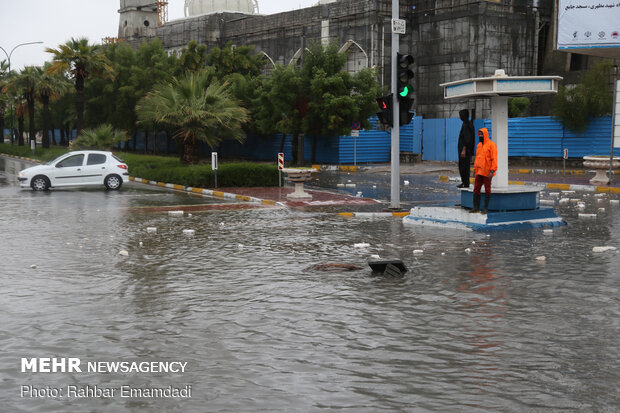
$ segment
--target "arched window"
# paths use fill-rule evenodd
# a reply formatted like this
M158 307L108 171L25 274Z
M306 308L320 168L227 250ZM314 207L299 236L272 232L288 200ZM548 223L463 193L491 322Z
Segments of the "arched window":
M340 48L339 52L347 52L347 60L345 66L347 71L352 74L357 72L363 69L368 67L368 57L366 53L354 40L349 40Z

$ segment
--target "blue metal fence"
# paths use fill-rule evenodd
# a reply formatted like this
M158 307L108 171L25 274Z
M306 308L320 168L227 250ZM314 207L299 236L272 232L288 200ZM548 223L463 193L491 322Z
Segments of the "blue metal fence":
M561 157L564 149L568 149L569 158L580 158L587 155L609 155L612 128L610 115L592 120L584 133L576 134L565 129L555 118L547 117L511 118L508 123L509 146L508 155L512 157L522 156L529 157ZM422 160L443 161L458 161L457 147L458 137L462 122L457 118L435 119L425 119L417 115L410 124L400 127L400 151L423 155ZM371 130L361 130L358 137L347 136L333 137L318 137L316 148L316 163L332 164L377 163L390 161L391 136L389 132L378 130L376 124L377 120L375 116L371 120ZM219 151L222 156L231 156L242 157L254 160L276 161L282 140L282 135L278 134L266 138L249 135L243 144L231 141L224 141ZM160 133L157 138L158 152L165 153L169 145L171 153L177 150L174 140L167 140L165 134ZM304 153L306 162L312 161L313 136L306 136L304 140ZM292 158L292 136L286 135L283 150L287 162ZM474 128L488 127L492 137L491 120L474 120ZM145 146L144 133L138 133L135 145L136 150L143 151ZM154 151L154 135L150 133L147 146L149 151ZM207 156L212 149L206 145L201 145L201 153ZM134 148L133 136L127 145L130 150ZM55 134L57 143L60 135L57 130ZM620 148L613 151L620 152Z

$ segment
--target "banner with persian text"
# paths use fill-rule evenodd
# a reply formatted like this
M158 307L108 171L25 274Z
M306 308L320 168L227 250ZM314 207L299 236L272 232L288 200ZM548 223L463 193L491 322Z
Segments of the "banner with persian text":
M583 0L558 0L558 7L557 11L558 17L557 46L558 50L575 49L588 49L620 47L620 1L605 0L601 1Z

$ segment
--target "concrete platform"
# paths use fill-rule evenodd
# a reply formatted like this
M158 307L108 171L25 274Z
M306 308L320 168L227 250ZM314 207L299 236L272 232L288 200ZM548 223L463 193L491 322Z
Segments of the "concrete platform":
M532 210L522 211L490 212L486 214L472 213L461 207L456 206L452 207L416 207L412 208L409 215L403 218L403 224L420 225L475 231L510 230L532 228L549 228L566 225L565 221L556 215L553 208L541 208Z
M518 186L510 185L506 187L491 187L491 196L488 209L491 211L503 211L532 210L538 208L541 188L533 186ZM471 184L469 188L461 188L461 206L469 209L473 209L473 187ZM484 205L484 195L481 198L481 209ZM485 194L483 186L481 195Z

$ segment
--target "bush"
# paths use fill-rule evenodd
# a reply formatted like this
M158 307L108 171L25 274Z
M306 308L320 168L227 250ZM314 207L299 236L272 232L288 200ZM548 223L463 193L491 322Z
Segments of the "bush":
M84 130L77 139L72 142L72 150L82 150L86 149L101 150L111 150L115 144L127 140L126 133L121 131L115 131L112 125L104 124L92 129Z
M58 157L68 152L68 148L56 148L44 149L38 146L33 153L29 146L22 146L14 145L6 143L0 143L0 153L3 153L11 155L24 157L38 159L42 161L49 161Z
M150 156L131 154L121 154L120 157L128 164L130 175L154 181L177 184L194 187L210 188L214 187L214 174L210 164L189 165L181 163L177 157ZM275 165L246 162L220 164L218 170L218 186L226 187L278 186L278 171Z

